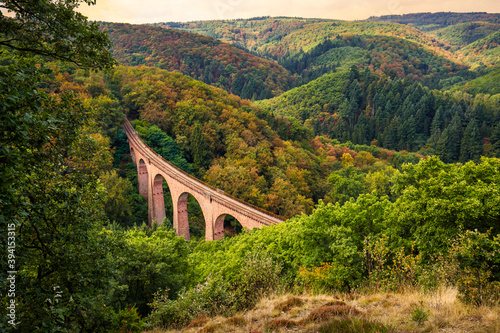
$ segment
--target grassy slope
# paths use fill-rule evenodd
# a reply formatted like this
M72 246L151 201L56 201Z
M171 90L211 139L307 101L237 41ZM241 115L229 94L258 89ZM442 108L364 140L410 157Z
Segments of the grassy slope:
M500 328L500 307L479 307L465 306L456 299L456 289L444 288L433 294L422 294L414 290L410 290L403 293L376 293L360 294L312 295L295 296L288 294L264 298L252 309L229 318L223 317L208 318L201 317L192 321L190 325L179 331L184 333L205 332L334 332L341 331L350 332L498 332ZM422 300L423 311L429 311L428 319L420 325L411 319L414 311ZM159 333L176 332L176 330L166 330L154 329L147 333Z

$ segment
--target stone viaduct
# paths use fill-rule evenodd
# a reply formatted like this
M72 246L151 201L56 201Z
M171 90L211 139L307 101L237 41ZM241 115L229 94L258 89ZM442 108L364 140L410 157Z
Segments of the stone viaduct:
M173 208L173 225L178 235L183 235L186 240L190 239L188 222L187 203L188 195L191 194L198 202L202 210L206 224L205 235L206 241L219 239L224 236L224 220L226 215L231 215L244 227L249 229L276 224L283 221L283 218L248 204L217 189L195 178L176 167L164 159L143 142L127 119L124 125L129 144L132 160L136 165L138 173L138 180L139 194L148 200L149 222L150 227L155 219L160 224L165 217L165 210L163 188L163 180L167 182L172 198Z

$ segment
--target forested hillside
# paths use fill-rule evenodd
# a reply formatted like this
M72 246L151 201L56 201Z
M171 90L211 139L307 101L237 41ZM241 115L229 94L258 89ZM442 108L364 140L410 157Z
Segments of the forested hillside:
M295 117L316 133L326 135L338 139L342 142L349 141L359 144L370 144L377 145L390 149L417 151L425 155L432 154L440 156L446 162L478 160L480 156L499 154L500 141L498 136L500 117L498 96L480 95L473 98L457 91L452 94L429 90L418 83L412 83L407 80L390 80L367 71L359 73L355 68L349 71L341 71L326 75L306 85L291 90L276 98L260 102L259 105L276 113Z
M398 24L363 22L330 21L310 19L276 18L256 19L215 22L211 21L164 25L217 37L224 41L246 49L257 55L275 60L298 77L295 85L303 84L339 67L346 68L355 65L361 69L365 68L399 78L407 76L413 80L420 81L432 87L442 87L440 80L457 75L468 77L475 76L464 67L457 63L454 55L446 50L442 42L413 28Z
M461 23L453 25L440 29L430 31L429 34L434 36L440 40L448 43L452 46L450 50L455 50L472 43L489 35L500 30L500 23L495 23L483 22L473 22Z
M2 51L0 55L0 214L2 258L0 262L0 332L129 332L186 330L211 332L318 331L392 332L397 331L494 331L498 328L500 289L500 103L497 14L418 14L389 18L401 23L347 21L266 17L244 20L139 25L89 22L74 10L81 1L4 2L18 17L0 16ZM137 191L137 172L122 125L127 117L143 140L156 152L186 172L238 198L287 218L282 224L245 231L233 217L225 220L226 238L205 243L205 218L194 196L188 199L190 241L178 236L172 226L173 209L168 188L164 183L166 218L148 227L148 203ZM395 303L403 294L413 296L405 305ZM225 43L232 42L254 55ZM204 33L210 37L170 28ZM265 298L279 296L275 304Z
M419 13L399 15L389 15L369 18L370 21L382 21L395 22L412 26L424 31L430 31L464 23L483 21L481 22L500 23L500 14L496 13L477 12L467 13L438 12L436 13Z
M247 99L262 99L272 97L288 89L294 81L289 72L275 62L260 58L215 39L209 37L146 25L137 25L110 23L100 23L101 29L105 31L113 44L112 53L119 62L124 65L145 65L183 73L201 81L220 87L232 93Z
M396 15L370 18L370 21L378 21L395 22L412 26L428 34L449 45L444 48L458 52L457 56L460 61L470 66L474 69L479 66L492 66L496 67L498 64L498 32L500 28L500 14L480 13L417 13L419 14Z

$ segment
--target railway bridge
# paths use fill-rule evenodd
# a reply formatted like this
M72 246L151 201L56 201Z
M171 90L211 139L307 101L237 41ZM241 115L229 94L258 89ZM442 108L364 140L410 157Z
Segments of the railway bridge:
M187 206L188 195L190 194L199 202L205 221L205 240L215 240L224 237L224 220L227 215L231 215L244 227L250 229L273 225L282 222L283 218L244 202L195 178L168 162L143 142L127 119L124 125L129 144L131 157L137 168L139 193L148 201L148 222L150 227L155 220L160 224L166 218L163 189L163 180L167 183L172 197L173 209L173 225L178 235L183 235L186 240L190 239Z

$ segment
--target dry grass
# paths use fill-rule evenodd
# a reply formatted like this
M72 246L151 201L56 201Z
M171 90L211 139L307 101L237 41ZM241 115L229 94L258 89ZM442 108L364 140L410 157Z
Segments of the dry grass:
M275 319L269 322L268 327L270 329L286 328L290 328L295 327L299 325L300 324L295 321L289 319L282 318L278 319Z
M207 319L206 315L203 315L191 321L187 327L188 329L193 327L197 327L204 326L208 321L208 317Z
M365 311L369 318L375 320L392 327L397 331L456 332L499 332L500 307L475 307L463 304L457 300L457 290L453 288L442 288L436 292L423 294L415 290L409 290L403 293L379 293L361 297L353 303ZM429 317L422 327L411 321L411 314L421 300L425 311L429 311Z
M275 310L280 310L278 311L286 312L295 307L299 307L303 305L304 301L300 298L298 297L292 296L282 302L277 305L276 304Z
M357 323L361 322L382 325L391 332L473 332L500 333L500 306L494 307L476 307L464 305L457 300L457 291L452 288L444 288L432 294L422 294L415 290L408 290L402 293L377 293L366 295L292 295L288 294L279 296L264 298L252 309L229 318L208 318L201 328L193 325L204 322L202 318L193 321L190 326L178 331L183 333L208 332L262 333L269 332L327 332L339 322L348 322ZM410 318L412 313L421 300L424 311L429 311L429 319L420 326ZM178 332L174 330L152 330L147 333L157 333ZM356 332L365 332L362 330L352 330Z
M329 305L327 304L312 310L309 314L305 319L300 322L302 323L313 322L324 321L328 320L336 316L352 316L359 315L360 311L353 307L348 305Z
M235 315L235 316L228 318L225 323L232 326L245 326L247 322L245 318L241 315Z

